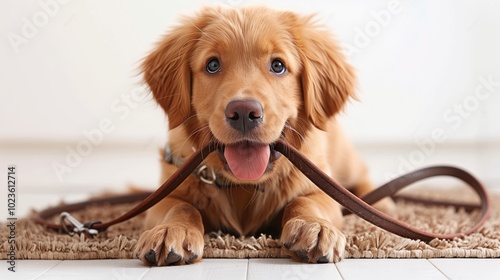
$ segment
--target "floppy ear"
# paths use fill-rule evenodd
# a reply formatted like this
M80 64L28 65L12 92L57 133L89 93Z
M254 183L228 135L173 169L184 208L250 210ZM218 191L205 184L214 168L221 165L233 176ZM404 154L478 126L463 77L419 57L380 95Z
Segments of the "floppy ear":
M295 23L292 27L292 33L296 41L300 57L303 66L301 77L305 117L312 122L313 125L320 129L325 130L327 121L342 109L347 100L351 97L355 97L355 77L353 69L347 62L339 47L330 33L320 27L312 22L312 17L308 17L302 18L295 16Z
M172 129L178 126L188 119L191 114L191 81L190 58L195 44L201 35L199 29L198 23L190 19L185 19L181 25L175 28L160 41L156 48L144 61L142 65L142 70L144 75L144 79L149 86L156 100L168 116L169 122L169 128Z

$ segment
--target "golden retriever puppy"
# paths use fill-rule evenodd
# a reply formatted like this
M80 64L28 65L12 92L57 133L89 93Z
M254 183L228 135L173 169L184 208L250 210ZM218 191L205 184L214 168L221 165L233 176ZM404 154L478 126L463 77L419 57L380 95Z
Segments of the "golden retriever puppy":
M207 157L202 166L178 188L148 212L145 222L146 231L141 236L136 248L136 255L146 265L172 265L193 263L202 257L204 244L203 233L220 230L237 235L254 235L265 233L279 237L284 246L299 260L312 263L335 262L342 258L346 240L341 230L343 220L340 206L313 184L285 158L273 149L273 144L280 138L297 148L325 172L346 186L351 187L358 196L373 190L364 165L349 142L344 137L334 117L355 93L355 77L352 67L347 63L338 46L329 33L315 24L311 18L261 7L251 7L238 9L204 8L197 16L186 18L166 35L143 63L144 77L158 103L169 117L169 145L172 151L164 165L163 181L194 151L212 141L218 143L218 151Z

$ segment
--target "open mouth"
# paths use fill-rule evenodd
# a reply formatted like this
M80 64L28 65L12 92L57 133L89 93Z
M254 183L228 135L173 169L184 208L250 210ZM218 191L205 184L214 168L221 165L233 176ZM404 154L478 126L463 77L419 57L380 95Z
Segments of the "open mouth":
M244 181L254 181L259 179L267 172L271 171L273 166L273 162L282 155L274 149L274 144L267 144L249 141L242 141L233 144L221 145L218 151L218 155L224 163L225 170L233 174L238 179Z

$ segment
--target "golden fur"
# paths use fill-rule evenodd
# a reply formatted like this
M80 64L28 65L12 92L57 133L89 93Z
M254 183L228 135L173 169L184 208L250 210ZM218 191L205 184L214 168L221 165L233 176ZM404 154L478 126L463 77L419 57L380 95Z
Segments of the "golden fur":
M346 186L351 187L357 195L363 195L373 189L364 165L349 142L344 137L334 117L355 93L355 76L352 68L347 62L329 33L314 23L310 17L301 16L291 12L281 12L259 7L237 9L205 8L196 16L187 18L164 37L143 63L144 77L159 105L165 110L169 120L169 142L177 158L184 158L210 141L217 141L222 146L249 139L270 145L281 137L297 148L325 172ZM242 181L225 169L223 160L214 152L204 162L222 176L228 186L223 188L203 183L195 176L191 176L170 195L149 211L145 223L146 230L137 244L137 255L145 265L163 265L191 263L200 259L203 253L203 233L220 230L239 235L253 235L262 232L276 235L297 259L307 262L329 262L341 260L345 246L345 238L340 229L342 225L341 207L321 191L283 157L275 160L270 171L253 181ZM248 135L242 135L228 125L224 111L229 102L249 98L256 100L262 105L265 116L261 124ZM279 59L286 65L286 73L282 75L271 74L269 66L273 59ZM216 75L206 73L207 62L214 57L220 60L221 70ZM163 163L163 181L176 169L172 164Z

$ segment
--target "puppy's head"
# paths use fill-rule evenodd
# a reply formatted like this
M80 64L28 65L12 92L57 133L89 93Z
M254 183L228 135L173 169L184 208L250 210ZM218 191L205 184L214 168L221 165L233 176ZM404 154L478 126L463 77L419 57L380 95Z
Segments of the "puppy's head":
M279 155L273 149L273 144L282 136L300 147L297 134L306 134L313 126L324 130L327 121L339 111L354 92L354 76L351 67L346 63L337 46L328 33L315 25L309 17L302 17L290 12L279 12L264 8L225 9L219 8L207 8L195 17L187 18L167 35L146 59L143 65L144 77L157 101L168 115L170 128L183 127L191 137L194 145L200 146L211 140L220 143L219 155L228 176L239 181L265 180L269 175Z

